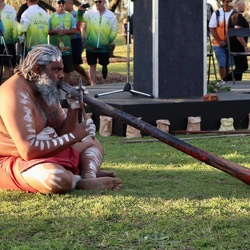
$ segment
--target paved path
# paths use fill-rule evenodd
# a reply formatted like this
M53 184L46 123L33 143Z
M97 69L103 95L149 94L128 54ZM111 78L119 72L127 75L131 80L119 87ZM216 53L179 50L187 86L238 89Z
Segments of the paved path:
M238 82L235 84L231 83L233 82L228 82L223 86L230 87L231 89L231 91L227 92L218 93L219 98L222 100L246 100L250 99L250 82L248 81L244 81L242 82Z
M172 102L195 101L202 101L202 97L190 98L161 98L163 99L156 98L152 98L134 95L126 91L125 92L121 92L103 96L98 96L99 99L105 102L109 102L123 104L128 102L132 104L134 103L138 103L159 102ZM235 85L231 82L227 82L224 86L230 87L231 91L224 92L220 93L215 93L219 96L219 100L250 100L250 81L244 81L242 82L237 82ZM123 89L126 83L113 83L109 84L103 84L92 86L87 87L90 94L94 96L96 94L105 93L113 91L118 91ZM133 86L133 84L130 85Z

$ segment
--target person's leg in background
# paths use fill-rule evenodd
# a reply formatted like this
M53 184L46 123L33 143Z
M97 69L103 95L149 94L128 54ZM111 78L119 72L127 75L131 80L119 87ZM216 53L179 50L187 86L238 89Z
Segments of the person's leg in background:
M235 67L234 72L235 70L234 76L235 80L240 81L242 80L243 73L248 69L248 64L247 57L243 56L239 57L234 57Z
M127 43L127 35L122 36L124 37L124 45L128 44Z
M228 74L231 61L228 57L228 53L225 48L218 46L214 46L213 48L215 53L219 68L220 79L217 83L221 85L225 83L225 79Z
M108 70L107 66L110 62L109 60L110 56L110 52L102 52L104 53L99 53L99 64L102 65L102 71L103 79L106 79L107 78Z
M64 55L62 56L64 67L64 81L67 83L69 83L70 79L70 76L71 72L75 71L74 70L73 62L72 59L72 55Z
M234 59L235 67L233 71L234 73L234 79L237 81L242 81L242 77L244 72L248 69L248 64L247 57L243 56L236 56L238 57L234 57ZM232 73L229 72L225 78L226 81L232 81Z
M86 51L86 56L89 67L89 73L90 77L91 85L96 85L96 74L97 58L99 63L101 66L102 64L102 71L103 79L105 79L107 78L108 70L107 65L109 64L110 52L94 52Z
M241 81L242 79L243 74L248 68L248 64L247 57L245 56L236 56L234 57L233 58L235 67L234 67L233 71L234 75L234 79L237 81ZM231 46L231 51L234 52L245 52L245 50L242 45L238 42L236 43L232 43ZM232 81L232 74L233 73L229 72L226 77L225 80L228 81Z
M89 73L90 81L92 86L96 85L96 64L91 64L93 65L89 65Z
M98 53L94 52L86 51L86 56L87 62L89 66L89 74L90 82L92 86L96 85L96 68Z
M80 65L83 64L82 55L83 50L83 46L82 39L81 38L71 39L72 57L73 63L75 71L76 71L86 79L86 85L90 85L90 79L87 73L83 67Z

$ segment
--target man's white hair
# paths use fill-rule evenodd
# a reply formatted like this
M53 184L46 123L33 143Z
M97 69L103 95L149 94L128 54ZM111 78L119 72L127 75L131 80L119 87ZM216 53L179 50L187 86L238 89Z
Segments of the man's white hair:
M24 76L25 79L32 81L32 80L36 80L38 76L35 73L33 69L36 64L41 65L47 65L54 61L60 61L62 56L62 54L58 47L48 44L44 44L42 45L38 45L33 48L28 54L22 63L16 67L15 72L19 74Z

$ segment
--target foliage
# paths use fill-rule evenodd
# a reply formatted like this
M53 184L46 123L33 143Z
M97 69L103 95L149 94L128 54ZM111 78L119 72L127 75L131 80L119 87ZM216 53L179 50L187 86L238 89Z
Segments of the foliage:
M212 81L214 82L210 82L207 87L207 91L208 93L221 92L227 92L231 90L231 88L227 86L219 85L218 85L216 81Z
M243 15L250 25L250 11L249 4L249 0L245 0L245 2L246 8L244 13L243 14ZM214 10L215 10L223 6L222 3L222 1L220 0L211 0L207 2L210 2L213 6Z
M123 180L123 188L119 191L82 191L76 190L70 193L59 195L50 195L32 194L0 190L0 249L5 250L55 250L80 250L113 249L150 250L154 249L165 250L220 250L229 249L240 250L249 249L250 209L249 187L235 178L202 163L164 144L157 142L128 143L128 139L113 136L109 137L98 137L105 149L104 168L116 171ZM221 138L208 138L192 140L192 144L200 148L220 155L227 159L249 167L250 158L249 153L250 138L246 136Z
M122 24L122 20L128 15L127 10L127 6L128 0L107 0L108 3L107 4L108 8L115 12L118 22L118 24ZM5 2L9 4L17 11L18 11L20 6L25 2L22 0L9 0ZM53 0L44 0L42 1L53 7L54 7L55 1ZM81 1L75 0L77 3L81 3ZM121 30L121 25L119 25L119 30ZM48 14L52 12L48 10ZM77 5L74 6L77 8ZM90 1L89 1L90 3L92 2Z
M116 10L120 12L123 11L124 8L126 3L127 3L127 0L107 0L108 3L107 4L109 8L113 11L117 11ZM9 0L5 2L9 4L16 10L20 9L18 8L25 2L22 0ZM52 6L54 6L55 1L53 0L42 0L46 3ZM76 5L76 6L82 2L83 1L74 0L77 2ZM92 1L88 1L91 3L92 5ZM88 2L87 0L86 2Z

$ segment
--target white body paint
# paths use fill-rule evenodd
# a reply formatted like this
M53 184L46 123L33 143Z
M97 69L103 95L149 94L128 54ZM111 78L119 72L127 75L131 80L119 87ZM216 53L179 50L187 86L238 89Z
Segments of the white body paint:
M90 147L84 151L86 155L89 159L89 165L90 171L87 173L85 175L86 178L96 178L96 174L100 166L102 161L102 157L101 153L98 149L93 147Z
M24 123L26 123L27 132L28 136L27 135L27 140L30 141L30 146L34 145L34 146L38 148L42 151L46 149L46 148L49 149L53 146L57 147L58 145L62 146L66 143L70 141L70 138L75 138L73 134L72 133L63 135L64 136L58 137L58 136L56 132L53 128L49 127L44 128L39 134L36 134L36 130L32 127L33 120L32 119L32 113L31 109L26 106L26 105L30 103L29 99L29 95L28 93L20 92L21 97L21 103L24 105L23 110L25 114L23 120L24 118ZM55 58L56 61L59 58Z
M48 182L49 183L53 185L59 187L57 188L61 188L63 187L59 184L62 179L58 176L55 175L59 174L63 174L65 171L61 169L47 169L44 167L43 171L39 171L39 175L35 175L32 177L41 183L41 184L49 190L52 190L52 188L48 186Z
M71 191L73 191L76 187L77 182L80 180L81 180L81 176L79 175L73 175L72 177L73 181L72 179L72 184Z

